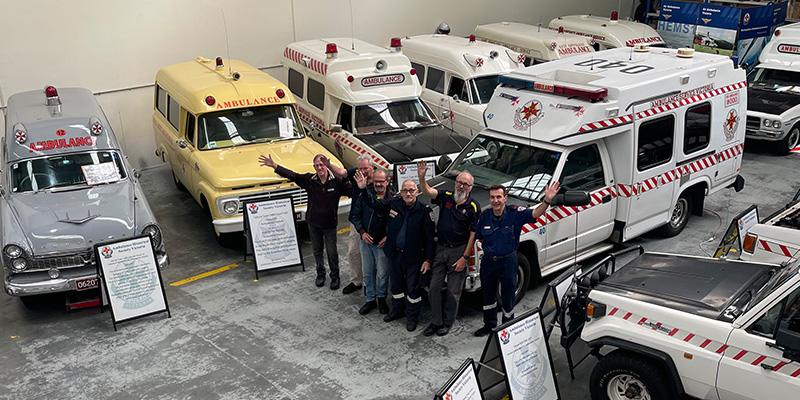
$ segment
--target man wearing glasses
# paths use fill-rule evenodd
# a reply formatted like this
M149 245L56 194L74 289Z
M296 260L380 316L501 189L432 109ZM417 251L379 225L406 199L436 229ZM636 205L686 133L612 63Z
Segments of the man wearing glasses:
M403 181L400 192L401 198L377 199L366 194L366 177L360 171L355 174L355 179L361 192L360 197L364 199L367 205L388 216L387 229L387 240L383 250L390 261L390 281L392 296L392 311L384 317L385 323L406 316L406 327L409 332L416 330L421 305L420 275L428 272L434 255L434 229L433 212L429 207L417 201L418 190L415 183L411 180Z
M425 337L435 334L443 336L448 334L455 319L467 272L466 265L475 242L475 229L480 211L480 205L471 195L473 176L467 172L462 172L457 176L453 192L432 188L426 183L427 162L421 160L417 165L421 192L433 199L440 207L437 231L438 241L436 255L433 262L429 298L432 310L432 321L424 332ZM446 291L441 291L446 281Z

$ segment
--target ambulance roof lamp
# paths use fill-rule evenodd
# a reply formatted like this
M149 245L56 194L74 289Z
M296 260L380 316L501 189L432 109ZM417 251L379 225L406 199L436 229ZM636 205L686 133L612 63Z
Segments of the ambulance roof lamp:
M559 34L564 34L564 30L563 26L559 26L558 31Z
M277 89L275 93L276 93L277 97L281 99L285 97L285 92L284 90L279 88L280 89Z
M210 95L205 97L205 103L209 106L213 106L215 103L215 98L212 96Z
M471 44L476 42L476 36L473 34L472 33L469 37L469 43Z
M222 57L216 57L215 64L215 68L219 69L224 67L224 65Z
M780 36L781 32L780 29L776 29L778 30L775 30L774 35L774 36L778 37L776 36Z
M53 86L47 86L45 89L46 105L51 106L59 105L61 104L58 93L57 89Z
M400 52L401 48L402 48L401 39L398 37L395 37L391 38L390 46L392 50L396 52Z
M327 59L333 59L337 58L338 53L338 49L336 44L334 43L327 43L326 46L326 55Z
M617 21L618 19L618 13L617 11L613 11L611 14L611 16L610 20L613 21Z

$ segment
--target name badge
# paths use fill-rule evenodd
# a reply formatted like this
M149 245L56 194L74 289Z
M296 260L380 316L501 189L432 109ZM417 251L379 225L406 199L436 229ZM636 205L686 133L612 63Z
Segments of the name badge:
M486 230L490 230L491 228L491 226L484 226L485 231Z
M328 192L332 192L336 189L332 188L329 188L325 190Z

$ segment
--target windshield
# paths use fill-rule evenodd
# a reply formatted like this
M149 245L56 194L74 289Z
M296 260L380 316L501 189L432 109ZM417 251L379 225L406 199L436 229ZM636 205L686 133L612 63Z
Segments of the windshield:
M76 186L87 186L87 174L90 174L90 182L97 177L91 176L93 168L82 168L86 166L113 163L118 175L112 178L104 177L103 181L107 182L126 178L126 174L118 152L88 152L68 155L41 158L23 161L11 165L11 191L17 193L35 191L59 187Z
M471 89L473 92L473 104L487 104L489 101L495 89L499 82L499 75L491 75L477 78L470 80L471 84Z
M552 177L561 154L557 152L488 137L481 135L472 141L459 155L444 175L452 180L460 173L466 171L472 174L474 179L474 185L487 189L495 184L503 184L508 190L509 195L522 199L539 201L546 185Z
M753 298L749 303L751 306L757 304L788 280L797 274L800 269L800 260L795 260L794 262L780 268L761 289Z
M792 93L796 94L800 94L800 72L774 69L760 68L756 68L749 74L748 79L750 88L769 90Z
M240 108L204 114L198 118L198 134L197 145L200 150L205 150L223 148L249 144L302 138L304 134L299 120L292 105L270 105L250 108Z
M355 106L354 125L356 134L367 134L379 131L412 128L425 125L435 124L436 122L429 112L426 106L418 99L362 105Z

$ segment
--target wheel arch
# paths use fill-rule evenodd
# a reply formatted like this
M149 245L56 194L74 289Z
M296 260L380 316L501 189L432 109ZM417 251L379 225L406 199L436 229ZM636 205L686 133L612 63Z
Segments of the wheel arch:
M604 346L609 346L617 348L616 352L620 351L631 354L634 356L644 357L654 362L663 368L668 375L669 385L675 398L680 399L685 398L686 394L676 367L671 357L667 354L659 350L617 338L608 337L604 337L589 342L588 345L592 348L598 350Z
M700 179L689 186L681 190L679 197L685 194L687 194L691 200L692 204L691 215L702 217L703 213L705 194L709 187L709 183L704 179Z

